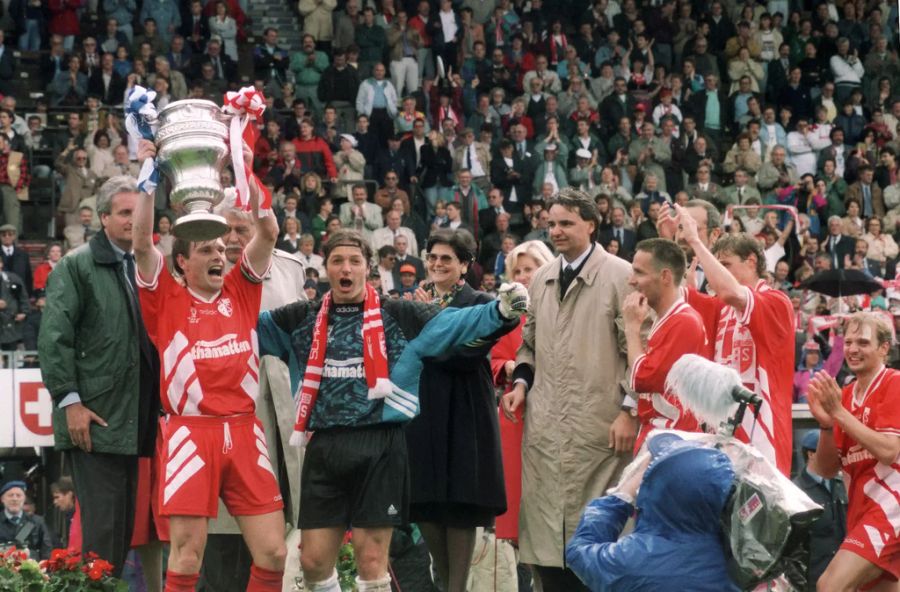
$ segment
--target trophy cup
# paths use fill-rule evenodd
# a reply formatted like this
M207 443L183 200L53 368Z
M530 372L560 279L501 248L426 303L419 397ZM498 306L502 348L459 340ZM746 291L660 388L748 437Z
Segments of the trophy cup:
M159 126L156 136L158 166L171 184L170 200L173 205L180 205L185 213L175 222L173 230L175 237L192 241L205 241L221 237L229 229L224 217L212 213L212 209L224 199L224 192L221 182L221 173L229 156L227 115L214 103L207 100L187 99L173 102L162 109L158 116Z

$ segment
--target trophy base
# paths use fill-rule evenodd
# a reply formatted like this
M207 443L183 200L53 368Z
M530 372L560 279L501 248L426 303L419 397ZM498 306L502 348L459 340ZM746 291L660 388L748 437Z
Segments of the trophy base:
M225 219L221 216L205 212L194 212L181 217L174 223L173 232L176 238L187 240L194 242L207 241L221 237L230 229Z

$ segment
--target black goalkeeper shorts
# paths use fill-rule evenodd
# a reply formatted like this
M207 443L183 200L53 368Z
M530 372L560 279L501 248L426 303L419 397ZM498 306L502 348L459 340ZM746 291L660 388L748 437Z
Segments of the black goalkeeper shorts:
M403 428L397 424L381 424L374 426L332 429L316 431L308 443L302 468L299 516L299 528L308 529L338 527L342 528L359 527L363 528L394 527L407 523L410 485L406 442Z

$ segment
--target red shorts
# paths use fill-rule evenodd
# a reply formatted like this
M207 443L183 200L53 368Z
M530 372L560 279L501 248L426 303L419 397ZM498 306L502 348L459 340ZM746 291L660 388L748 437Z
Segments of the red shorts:
M282 497L269 459L264 432L255 415L246 415L223 417L170 415L162 425L164 443L159 470L161 512L163 516L197 516L216 517L219 496L232 516L259 515L281 510L283 506Z
M890 527L891 535L887 542L883 542L882 529L861 522L850 530L841 545L840 549L851 552L870 562L883 570L882 576L867 584L862 589L869 589L882 581L897 581L900 577L900 540L893 535L893 531Z

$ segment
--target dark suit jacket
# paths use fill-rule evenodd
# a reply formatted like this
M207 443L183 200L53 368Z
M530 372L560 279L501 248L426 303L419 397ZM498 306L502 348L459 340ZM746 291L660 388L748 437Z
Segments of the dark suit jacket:
M688 109L691 115L695 118L697 125L697 129L702 130L707 123L705 120L708 95L707 91L702 90L693 94L688 104ZM719 127L721 132L727 133L730 129L733 118L731 114L731 103L726 92L719 88L717 93L719 100L720 107L719 112L720 116Z
M235 61L223 53L220 53L219 58L221 60L224 77L226 84L237 80L237 65ZM211 57L206 53L194 54L190 71L192 80L201 79L201 68L203 63L207 62L211 62Z
M633 117L636 102L629 93L624 104L614 92L605 98L601 103L600 110L603 122L608 130L617 130L619 121L623 116Z
M629 261L633 258L635 248L637 241L635 232L623 227L623 240L619 248L618 256ZM606 248L611 241L615 236L613 227L610 227L600 232L600 243Z
M179 31L181 35L185 38L185 46L190 48L193 53L200 53L204 51L205 47L205 41L209 39L210 35L208 24L208 18L202 14L199 22L201 35L202 39L200 44L194 44L191 39L193 31L193 19L190 14L182 15L182 25ZM191 4L186 2L185 5Z
M531 179L527 160L522 160L515 151L513 157L513 166L509 168L501 155L492 159L490 170L490 174L493 185L501 190L504 196L504 208L511 213L521 212L524 204L530 194ZM517 203L508 201L514 187L516 191ZM511 175L512 171L520 174L517 178Z
M15 245L12 255L8 256L0 246L0 258L2 258L3 270L17 274L23 281L30 295L33 291L33 280L31 267L29 257L25 251L19 247Z
M844 261L846 255L852 257L855 251L855 243L856 239L846 235L842 235L836 245L834 251L832 251L831 244L831 236L829 235L825 240L826 252L831 253L832 267L836 269L841 269L845 268Z
M100 96L102 104L109 105L120 105L124 100L124 94L126 87L126 81L119 73L113 70L108 88L104 88L102 71L98 69L94 73L90 78L88 84L88 94Z

